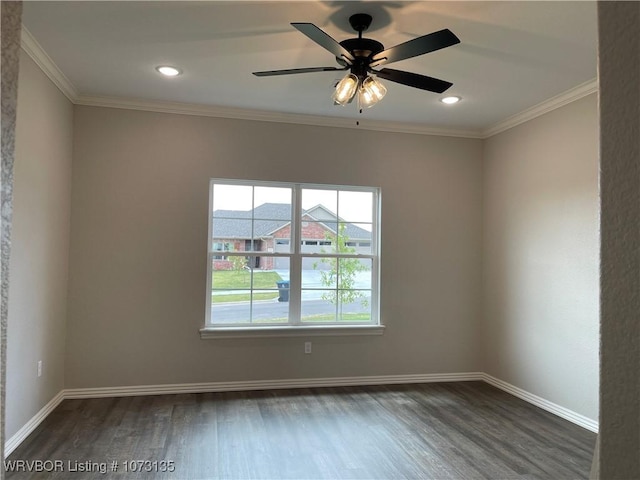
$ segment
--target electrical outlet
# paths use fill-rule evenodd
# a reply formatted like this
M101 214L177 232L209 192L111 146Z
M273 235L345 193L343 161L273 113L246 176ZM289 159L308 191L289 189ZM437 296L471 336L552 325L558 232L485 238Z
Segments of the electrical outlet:
M42 376L42 360L39 360L37 363L37 376L40 377Z
M304 345L304 353L307 354L311 354L312 352L312 343L310 342L305 342Z

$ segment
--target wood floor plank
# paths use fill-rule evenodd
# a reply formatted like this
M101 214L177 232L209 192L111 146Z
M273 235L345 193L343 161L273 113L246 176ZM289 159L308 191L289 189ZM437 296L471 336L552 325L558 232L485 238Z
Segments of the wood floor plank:
M37 479L112 479L135 480L256 479L484 479L552 480L588 478L596 435L482 382L458 382L404 385L168 395L75 400L64 400L8 459L11 463L19 460L60 462L64 470L48 472L7 471L7 480ZM85 467L89 471L69 472L75 466ZM170 464L160 462L173 462L174 471L165 471ZM108 472L98 471L106 465Z

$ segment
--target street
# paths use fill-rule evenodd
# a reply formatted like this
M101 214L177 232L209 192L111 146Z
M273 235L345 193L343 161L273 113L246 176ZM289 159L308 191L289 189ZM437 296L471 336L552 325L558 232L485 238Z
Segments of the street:
M249 322L250 308L249 302L238 302L236 303L219 303L213 304L212 311L212 323L216 324ZM289 303L275 300L254 302L253 307L253 322L268 323L272 319L277 319L276 322L283 323L287 321L288 317ZM329 302L321 299L302 300L302 316L304 317L328 314L334 314L336 307ZM369 311L370 306L366 307L362 307L361 298L355 302L350 304L343 305L343 313L365 313ZM371 300L367 296L366 301Z

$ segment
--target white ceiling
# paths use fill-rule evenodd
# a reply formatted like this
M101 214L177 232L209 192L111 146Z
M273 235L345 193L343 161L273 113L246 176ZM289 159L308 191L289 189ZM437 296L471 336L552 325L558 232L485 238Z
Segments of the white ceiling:
M29 1L24 3L23 24L81 96L115 97L151 101L179 102L216 107L232 107L282 113L314 115L421 125L436 128L465 131L484 131L514 115L595 78L597 61L596 2L480 2L407 2L397 1L355 2L315 1L283 2L225 1L221 2L83 1L59 2ZM464 100L452 108L439 102L440 95L386 81L387 95L379 104L359 115L354 104L344 107L334 106L330 99L334 83L342 72L325 72L261 78L251 75L252 71L337 65L333 56L289 25L293 22L312 22L338 41L355 36L348 24L349 15L360 12L373 15L373 24L364 36L376 39L387 47L448 27L462 40L458 45L388 66L454 82L447 94L460 95ZM156 73L154 67L163 63L179 66L184 74L169 80Z

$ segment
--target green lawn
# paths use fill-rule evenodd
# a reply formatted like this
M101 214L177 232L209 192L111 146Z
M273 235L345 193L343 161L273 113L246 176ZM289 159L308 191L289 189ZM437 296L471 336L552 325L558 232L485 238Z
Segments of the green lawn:
M212 303L236 302L247 301L251 300L251 294L248 293L244 294L240 294L234 293L232 294L224 294L212 295ZM274 299L279 297L279 293L277 292L261 293L253 293L253 301L260 300L267 300Z
M316 315L308 315L303 317L302 322L331 322L335 321L335 314L318 314ZM370 313L346 313L342 315L342 318L337 322L344 321L370 321L371 317Z
M245 290L251 288L251 272L246 270L228 270L226 271L214 271L212 277L212 285L213 289ZM263 289L277 289L277 282L283 281L280 275L275 272L265 271L253 271L253 288L258 290ZM248 292L246 293L237 293L221 294L212 295L212 303L232 302L249 301L252 295ZM259 293L253 293L253 300L268 300L277 298L279 294L277 290L273 292Z
M220 271L214 271L212 277L212 285L213 289L246 289L251 288L251 272L246 270L222 270ZM280 275L275 272L267 271L253 271L253 289L277 288L276 282L282 281Z

